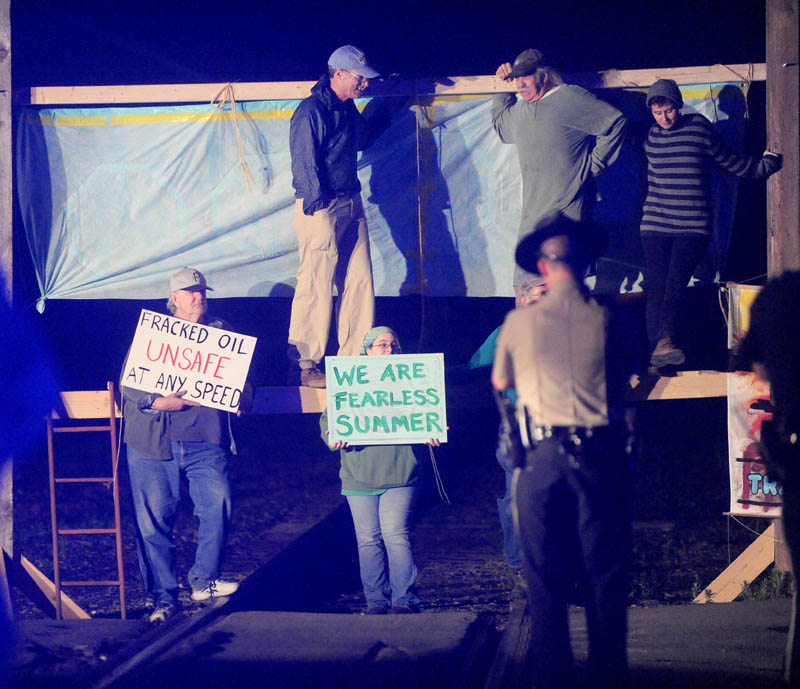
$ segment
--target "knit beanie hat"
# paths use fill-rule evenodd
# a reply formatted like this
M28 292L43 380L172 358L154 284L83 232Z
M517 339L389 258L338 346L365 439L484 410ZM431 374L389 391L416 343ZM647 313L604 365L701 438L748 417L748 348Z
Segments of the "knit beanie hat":
M397 353L400 353L399 340L396 333L390 328L386 326L377 326L370 329L365 335L360 350L360 355L365 355L368 349L373 343L378 336L385 333L389 333L393 335L398 344L398 348Z
M647 92L646 101L647 108L650 108L652 100L659 97L668 99L673 102L678 109L683 108L683 102L680 90L676 82L671 79L660 79L651 85Z

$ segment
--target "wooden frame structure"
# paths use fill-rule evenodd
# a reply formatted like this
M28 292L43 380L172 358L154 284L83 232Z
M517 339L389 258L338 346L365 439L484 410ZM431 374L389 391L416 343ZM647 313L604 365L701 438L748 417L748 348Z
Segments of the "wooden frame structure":
M230 84L221 83L204 84L121 85L99 86L36 87L17 93L17 103L47 106L61 105L175 103L210 102ZM587 73L565 74L565 81L593 89L647 87L659 78L670 78L681 84L700 84L733 81L750 82L766 80L766 63L752 63L748 64L720 65L655 69L615 70ZM448 77L439 79L402 80L377 82L370 86L370 96L387 96L398 95L419 97L473 95L515 91L513 86L498 80L494 75ZM315 82L311 81L293 82L238 82L231 84L237 101L266 100L291 100L306 98Z
M800 132L798 125L800 94L798 72L800 37L797 0L766 0L767 65L737 65L649 70L612 70L586 75L564 75L572 82L595 88L645 87L658 78L672 78L681 84L718 82L731 80L752 81L767 80L767 138L769 148L784 155L783 172L769 179L767 189L768 217L768 266L770 277L785 270L800 268ZM11 303L13 268L11 105L12 98L10 0L0 0L0 269L3 279L3 294ZM40 105L104 103L109 104L155 102L201 102L213 99L226 84L80 87L37 87L22 95L19 102ZM463 95L495 92L503 88L492 75L394 83L372 92L376 95ZM0 549L11 556L13 552L12 458L0 454ZM247 100L306 97L311 82L294 82L278 84L235 84L236 98ZM8 586L4 568L0 568L0 601L8 599Z

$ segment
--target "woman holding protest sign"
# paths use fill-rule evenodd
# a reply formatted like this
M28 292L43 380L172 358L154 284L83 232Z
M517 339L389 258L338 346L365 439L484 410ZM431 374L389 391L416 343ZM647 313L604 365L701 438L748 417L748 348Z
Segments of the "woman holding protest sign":
M340 440L330 445L331 450L340 450L342 494L346 496L353 520L358 547L360 574L367 605L365 614L405 614L420 612L420 602L415 591L416 568L411 547L410 530L413 511L419 489L421 470L419 445L374 445L352 446ZM398 354L402 352L396 333L388 327L378 326L365 333L360 353L367 356ZM328 428L327 414L323 413L320 420L322 435L327 444ZM431 439L427 444L439 446L439 440Z

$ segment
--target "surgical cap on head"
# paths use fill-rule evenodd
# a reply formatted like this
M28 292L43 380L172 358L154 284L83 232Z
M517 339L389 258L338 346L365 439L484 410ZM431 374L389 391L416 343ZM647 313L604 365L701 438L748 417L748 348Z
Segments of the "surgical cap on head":
M400 351L399 346L399 339L394 331L390 328L386 326L376 326L369 330L365 335L361 347L360 354L365 356L368 346L369 348L378 336L385 333L389 333L393 335L398 343L398 351Z

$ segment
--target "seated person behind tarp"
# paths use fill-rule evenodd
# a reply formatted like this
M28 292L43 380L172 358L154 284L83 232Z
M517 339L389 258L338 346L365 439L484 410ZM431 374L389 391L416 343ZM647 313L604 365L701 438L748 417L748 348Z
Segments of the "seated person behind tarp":
M422 469L420 465L420 446L396 445L351 446L343 440L330 445L332 450L340 450L342 493L346 498L351 512L357 540L360 574L367 606L365 614L406 614L420 612L420 601L415 590L417 571L411 547L410 530L414 507L417 500ZM384 355L401 353L400 343L394 331L383 325L367 331L359 351L363 355ZM321 437L327 444L328 420L326 411L320 417ZM438 447L440 441L432 439L427 443Z
M514 575L516 587L521 591L527 588L523 577L521 556L519 548L519 541L512 513L512 482L514 469L502 443L498 442L496 450L496 458L505 473L505 494L497 499L498 512L503 535L504 551L507 562ZM502 328L502 323L487 338L473 355L467 364L448 369L448 380L467 381L469 372L479 373L482 381L489 372L487 369L493 364L497 338ZM520 308L536 302L546 294L546 285L540 275L526 275L517 288L516 308ZM516 403L516 393L513 387L501 393L510 400L512 408ZM503 433L501 424L499 433ZM474 380L475 376L468 377Z
M656 122L649 129L645 145L648 167L648 188L640 229L645 258L644 287L646 294L646 327L651 350L651 364L655 367L684 364L685 354L676 343L680 305L690 278L705 252L710 239L712 222L711 171L714 165L738 176L750 178L766 177L781 169L781 156L766 150L761 158L731 151L723 142L707 118L697 113L682 114L683 100L676 82L670 79L659 79L648 89L646 104Z
M229 447L234 449L230 425L230 414L184 399L184 390L164 396L126 387L124 365L121 384L123 405L124 433L136 521L136 533L140 568L147 595L146 605L153 608L148 619L152 622L162 622L177 612L179 588L173 536L174 519L180 496L180 475L185 474L198 523L198 537L194 564L188 574L192 600L198 602L231 595L238 589L238 583L220 579L220 564L231 518L231 491L228 470ZM205 291L210 289L203 274L186 266L171 277L167 308L177 318L229 330L225 321L209 316ZM252 402L252 389L248 383L243 394L238 414L247 413Z
M759 376L770 382L771 397L774 407L773 419L762 424L760 436L761 447L770 475L779 479L782 487L781 515L784 534L789 551L794 582L792 610L784 664L784 680L789 687L800 687L800 599L798 595L798 578L800 574L800 394L800 280L800 272L788 272L778 278L769 281L756 298L750 310L750 327L737 352L737 368L751 366Z

